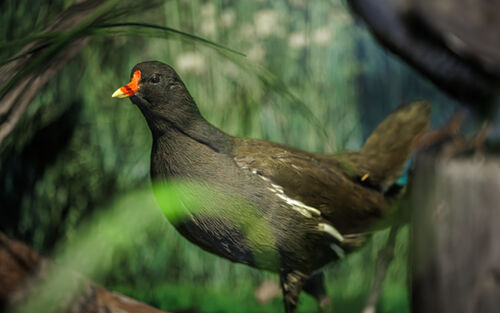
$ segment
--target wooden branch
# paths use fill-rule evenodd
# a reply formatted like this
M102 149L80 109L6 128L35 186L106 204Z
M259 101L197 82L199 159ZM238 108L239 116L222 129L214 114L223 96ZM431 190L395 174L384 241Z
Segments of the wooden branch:
M497 312L500 305L500 249L498 228L500 224L500 157L486 157L484 161L478 162L471 159L455 159L443 161L427 155L418 157L416 175L410 188L413 211L411 239L412 297L412 312L416 313L451 312L455 313L490 312Z
M45 282L53 277L49 275L54 272L55 265L43 258L37 253L22 243L8 238L0 232L0 311L4 312L8 309L15 309L20 305L25 305L27 301L41 292ZM58 270L57 274L64 274L64 280L78 286L78 294L56 295L53 299L61 300L55 306L56 310L46 310L52 312L95 313L165 313L165 312L130 298L108 290L68 270ZM43 312L45 308L38 308L37 312Z
M387 271L391 263L394 258L394 250L397 237L397 234L401 227L399 223L392 226L388 237L384 247L379 251L377 260L375 268L374 276L371 288L367 299L364 307L361 313L375 313L377 304L383 287L383 283L385 279Z

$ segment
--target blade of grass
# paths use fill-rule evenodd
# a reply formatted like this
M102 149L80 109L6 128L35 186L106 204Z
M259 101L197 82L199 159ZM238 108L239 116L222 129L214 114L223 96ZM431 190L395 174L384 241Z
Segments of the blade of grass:
M138 31L133 28L135 27L151 29L159 30L181 36L209 46L224 50L241 56L245 56L246 55L236 50L217 43L204 38L174 28L152 24L135 22L127 22L123 23L103 24L97 26L97 28L111 28L124 27L128 30L127 34L133 34Z

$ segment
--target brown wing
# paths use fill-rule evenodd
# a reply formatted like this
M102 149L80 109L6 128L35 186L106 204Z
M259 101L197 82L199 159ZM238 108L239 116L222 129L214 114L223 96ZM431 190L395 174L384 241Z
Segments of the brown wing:
M368 231L376 227L375 223L389 211L390 205L381 192L393 184L403 170L404 166L422 135L427 131L429 124L430 103L419 101L402 106L390 114L375 130L367 140L360 152L343 152L333 155L311 154L300 150L269 142L246 139L237 139L233 151L236 163L241 167L263 176L282 187L287 196L319 210L325 218L344 234ZM362 181L368 177L368 183Z
M347 173L344 169L354 166L329 156L311 154L300 150L269 142L249 139L236 139L233 152L235 161L240 168L250 171L257 175L262 175L281 187L287 196L319 210L324 218L328 220L343 234L363 232L371 230L376 222L385 214L390 207L381 193L373 189L362 186L351 173Z

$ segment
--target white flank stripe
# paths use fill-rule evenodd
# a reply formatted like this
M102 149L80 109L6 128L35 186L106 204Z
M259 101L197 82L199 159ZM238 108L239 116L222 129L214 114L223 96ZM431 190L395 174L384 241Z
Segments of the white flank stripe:
M258 174L258 170L252 170L251 172L258 175L262 179L267 182L270 183L271 187L267 187L267 189L276 194L279 198L283 200L294 210L298 212L308 218L312 218L313 215L318 217L321 216L321 212L317 209L313 207L307 205L297 200L291 198L286 195L282 186L272 183L269 178L262 176L264 175ZM345 241L343 237L338 230L331 225L326 223L319 223L318 228L319 230L327 233L331 236L341 242ZM341 247L334 243L330 245L331 248L341 259L345 257L345 252Z
M343 236L332 226L328 224L324 223L319 223L318 226L319 230L327 233L341 242L345 241L344 240Z
M258 174L257 170L252 170L252 173L256 174L265 181L270 183L271 187L266 188L275 193L279 198L283 200L288 204L289 204L292 209L295 210L306 217L311 218L314 216L321 216L321 212L317 209L313 207L309 206L305 204L300 201L293 199L287 196L284 192L283 188L279 185L272 183L269 178L263 176Z
M331 245L330 243L330 248L335 252L340 259L343 259L345 257L345 253L343 249L339 246L333 243Z
M318 216L322 215L320 211L312 207L308 206L301 202L288 197L282 192L277 191L276 195L290 205L292 209L296 210L297 211L303 215L309 218L313 217L311 216L313 215Z

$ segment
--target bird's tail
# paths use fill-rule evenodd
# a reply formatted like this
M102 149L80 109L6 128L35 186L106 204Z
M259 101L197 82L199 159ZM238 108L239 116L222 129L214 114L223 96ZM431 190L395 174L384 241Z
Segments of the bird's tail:
M430 103L423 101L417 101L400 107L390 114L372 133L366 141L361 150L357 154L352 156L355 163L366 171L366 177L371 185L377 186L382 190L386 191L400 179L408 166L408 161L412 153L416 147L420 139L428 130L430 123L430 111L431 107Z

